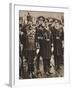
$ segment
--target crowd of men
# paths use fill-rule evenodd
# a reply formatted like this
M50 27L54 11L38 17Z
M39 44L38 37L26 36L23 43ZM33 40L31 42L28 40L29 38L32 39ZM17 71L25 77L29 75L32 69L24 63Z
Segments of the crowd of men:
M23 79L34 78L41 78L50 77L51 73L51 71L50 71L52 66L53 66L55 71L57 71L60 67L60 65L64 65L64 56L63 58L64 54L64 22L63 17L60 19L62 20L60 20L56 18L50 17L46 18L43 16L38 16L36 19L36 23L33 23L33 16L28 13L27 18L27 23L25 23L25 21L21 24L20 22L19 27L19 77ZM54 64L53 61L51 63L51 59L55 60L54 61Z

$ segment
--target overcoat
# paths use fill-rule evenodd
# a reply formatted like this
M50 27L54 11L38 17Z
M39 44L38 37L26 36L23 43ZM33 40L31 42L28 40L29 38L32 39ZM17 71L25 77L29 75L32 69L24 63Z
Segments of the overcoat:
M49 59L51 56L51 32L46 30L45 27L43 30L39 30L37 27L36 32L36 42L38 42L40 46L40 48L39 55L43 57L45 59Z

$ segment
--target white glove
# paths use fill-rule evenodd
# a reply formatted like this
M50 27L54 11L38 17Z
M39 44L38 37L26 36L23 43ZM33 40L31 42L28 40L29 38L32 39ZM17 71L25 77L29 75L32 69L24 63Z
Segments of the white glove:
M23 44L21 44L20 46L21 48L21 52L23 49Z
M35 55L34 60L35 62L37 58L37 57Z
M51 50L52 53L54 51L54 47L52 47Z
M37 49L36 52L37 55L39 53L39 49Z

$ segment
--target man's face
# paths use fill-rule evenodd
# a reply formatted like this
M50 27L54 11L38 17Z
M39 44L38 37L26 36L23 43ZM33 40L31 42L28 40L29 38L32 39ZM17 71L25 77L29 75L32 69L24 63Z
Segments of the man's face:
M56 23L59 21L55 20L55 24Z
M48 24L48 21L46 19L45 21L45 26L49 25Z
M52 24L53 23L53 19L49 19L49 24Z
M44 22L43 23L43 18L40 18L39 22L39 26L41 23L41 26Z
M47 19L45 19L45 23L48 23Z
M55 28L58 29L60 28L60 25L58 21L56 24L55 22Z

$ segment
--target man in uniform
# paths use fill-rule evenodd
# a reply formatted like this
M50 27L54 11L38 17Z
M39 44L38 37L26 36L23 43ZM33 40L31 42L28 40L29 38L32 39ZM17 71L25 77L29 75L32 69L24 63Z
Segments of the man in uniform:
M43 59L44 73L47 74L48 74L49 70L48 68L50 67L50 63L51 51L51 32L45 29L43 25L44 19L44 17L43 18L42 16L37 19L41 19L41 23L39 20L40 25L36 28L36 44L37 42L40 46L40 48L37 61L37 70L39 70L39 61L40 55Z
M56 70L58 70L60 65L63 64L63 54L62 43L64 39L64 36L63 29L64 28L60 27L60 23L61 24L59 20L57 20L56 24L55 22L55 27L53 28L54 30L53 36L54 48L54 58L55 62Z
M34 71L34 64L35 50L35 29L30 25L25 25L25 27L23 29L24 34L23 37L23 47L24 45L23 50L23 54L25 57L27 61L28 65L28 69L29 77L32 78L32 75Z

